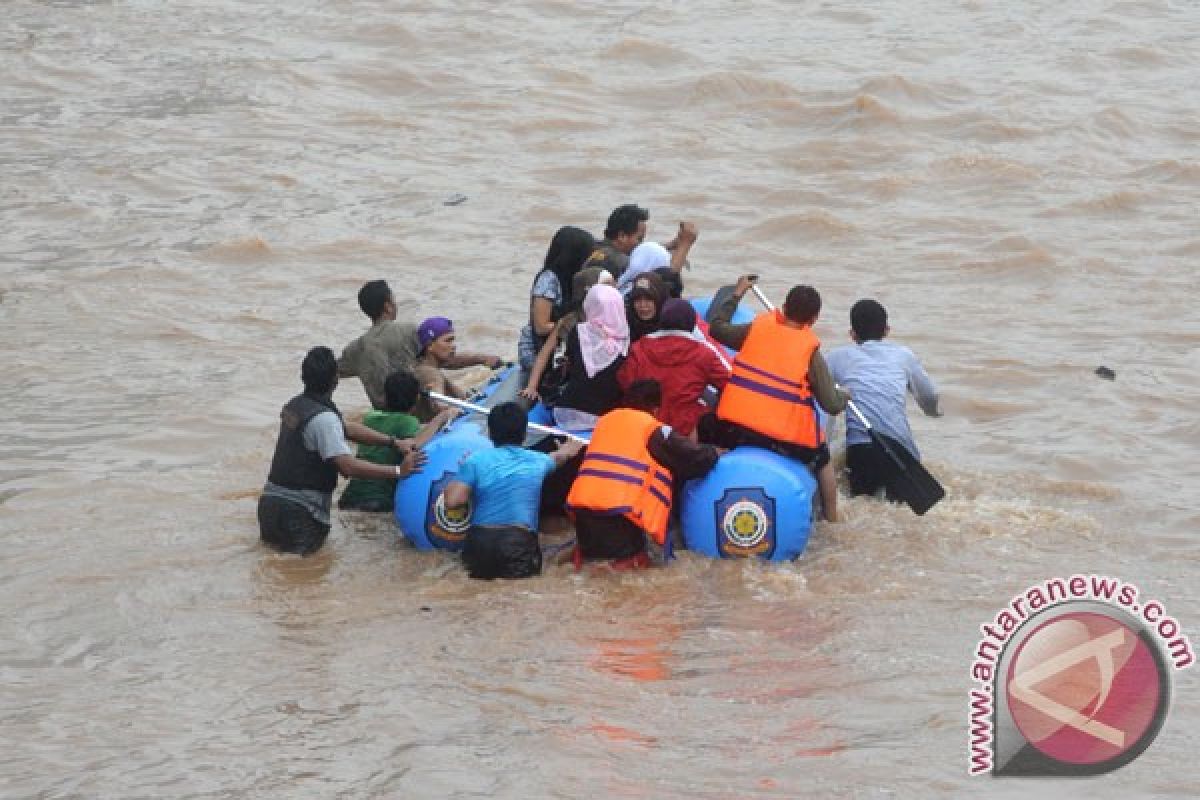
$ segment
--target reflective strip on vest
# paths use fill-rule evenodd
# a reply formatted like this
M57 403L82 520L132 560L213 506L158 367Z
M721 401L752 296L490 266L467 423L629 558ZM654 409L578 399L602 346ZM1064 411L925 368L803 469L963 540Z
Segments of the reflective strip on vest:
M731 377L721 397L717 413L718 417L780 442L815 448L824 441L816 406L808 381L808 367L813 354L819 346L819 341L810 328L795 328L785 324L782 314L777 311L761 315L752 323L742 348L734 362Z
M648 440L662 424L647 413L630 409L619 409L603 416L597 423L577 477L567 498L568 510L585 510L604 515L625 516L660 544L664 541L671 508L672 478L651 456L648 449Z

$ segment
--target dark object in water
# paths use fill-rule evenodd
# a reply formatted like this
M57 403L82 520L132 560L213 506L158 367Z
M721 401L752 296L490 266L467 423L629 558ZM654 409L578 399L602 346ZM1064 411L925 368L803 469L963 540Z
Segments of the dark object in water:
M1116 376L1115 371L1105 366L1099 366L1094 370L1094 374L1103 379L1113 381Z
M448 206L456 206L465 202L469 198L465 195L460 193L456 193L451 195L443 201L443 205Z

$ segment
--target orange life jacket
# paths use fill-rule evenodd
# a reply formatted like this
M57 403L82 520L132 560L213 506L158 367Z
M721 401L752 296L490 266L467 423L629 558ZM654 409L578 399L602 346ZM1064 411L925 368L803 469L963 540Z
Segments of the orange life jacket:
M731 422L775 440L807 447L818 447L824 439L808 378L809 361L821 342L810 327L796 328L787 325L781 311L760 314L752 323L742 348L734 360L731 377L721 396L717 411L718 418Z
M648 448L649 438L662 424L647 412L622 407L604 415L597 422L578 474L567 497L567 510L588 510L599 514L623 516L648 534L659 546L664 543L671 509L672 483L670 472L652 457Z

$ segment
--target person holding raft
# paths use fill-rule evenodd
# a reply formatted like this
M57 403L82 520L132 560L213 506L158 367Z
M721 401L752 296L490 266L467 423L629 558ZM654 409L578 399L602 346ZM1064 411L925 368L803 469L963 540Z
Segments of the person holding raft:
M521 386L527 385L536 357L558 322L583 296L573 294L573 280L593 251L595 241L591 234L577 227L564 226L556 232L546 253L542 268L535 277L530 293L529 321L521 330L518 346L518 361L521 371Z
M850 395L836 386L820 351L820 341L812 329L821 311L821 296L812 286L796 285L788 292L783 309L761 313L750 324L734 324L730 321L742 298L756 280L756 276L740 276L732 294L712 311L709 334L722 344L739 351L733 364L731 377L720 398L715 417L704 424L699 437L731 448L741 444L763 447L802 462L815 470L824 517L837 522L837 489L828 449L816 404L833 416L843 411Z
M388 377L385 383L386 406L383 410L373 409L365 414L362 421L366 427L399 440L411 439L412 447L423 447L441 427L459 413L454 408L438 412L424 427L412 413L422 393L418 380L411 371L399 370ZM393 510L397 480L394 476L385 480L351 477L338 501L339 509L371 512L389 512ZM390 445L359 444L357 458L376 464L391 466L401 463L401 454Z
M412 369L422 348L419 342L416 326L397 321L397 307L393 293L385 280L372 280L363 285L358 294L358 302L361 310L373 323L368 331L345 347L337 363L339 377L359 377L373 407L380 409L385 408L386 400L384 385L389 375L400 369ZM453 369L482 365L495 369L501 365L503 359L493 355L456 354L444 367Z
M693 443L656 419L662 400L661 385L653 379L632 383L622 402L622 406L600 417L566 502L568 513L573 516L577 532L576 564L586 560L611 560L614 568L641 568L650 564L646 549L647 535L662 547L666 540L672 505L673 483L700 477L713 468L724 449Z
M432 419L439 413L439 409L427 395L431 391L462 400L468 395L465 391L449 380L442 370L453 362L457 352L456 335L452 321L445 317L431 317L422 321L417 328L419 354L413 372L423 389L413 412L419 421L426 422Z
M568 440L550 454L522 448L528 422L526 411L516 402L507 402L493 407L487 416L488 431L495 448L481 450L468 457L444 491L444 501L447 508L461 508L472 502L471 521L461 556L471 578L489 580L499 578L512 579L530 577L541 573L542 557L538 541L539 501L543 481L549 474L575 456L583 448L580 443Z
M315 347L307 353L301 365L301 377L305 390L285 404L280 413L281 423L269 474L257 507L261 541L279 551L308 555L320 549L329 533L332 496L339 475L378 480L394 480L412 474L424 461L424 456L412 443L343 418L331 399L338 382L338 366L333 352L328 347ZM355 458L346 439L364 444L393 448L404 454L399 464L383 465Z
M828 364L832 377L851 391L858 407L878 433L892 439L891 444L904 447L914 459L919 459L919 453L909 426L905 408L906 394L911 393L926 416L940 417L938 390L910 348L883 340L890 332L886 308L874 299L861 299L850 310L852 345L836 348L829 353ZM872 441L862 422L852 413L846 416L847 470L852 495L874 494L884 487L893 467Z

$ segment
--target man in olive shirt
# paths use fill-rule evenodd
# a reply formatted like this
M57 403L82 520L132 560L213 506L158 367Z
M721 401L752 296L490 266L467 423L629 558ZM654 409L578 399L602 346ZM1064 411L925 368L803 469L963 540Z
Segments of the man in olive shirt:
M421 349L415 324L397 322L397 308L392 291L385 280L374 280L363 285L358 294L359 307L373 322L368 331L345 347L338 361L338 377L359 377L372 404L378 410L386 407L384 385L389 375L398 370L414 370ZM446 367L452 369L481 365L496 368L503 362L498 356L490 355L457 354Z

